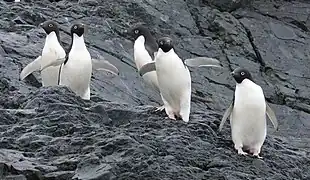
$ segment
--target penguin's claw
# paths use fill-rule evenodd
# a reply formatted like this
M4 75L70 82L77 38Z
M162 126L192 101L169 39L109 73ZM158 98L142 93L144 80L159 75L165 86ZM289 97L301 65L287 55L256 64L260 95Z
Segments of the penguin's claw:
M241 155L245 156L249 154L245 152L240 148L239 150L238 148L238 154Z
M176 118L165 117L164 119L167 120L176 120Z
M259 159L263 159L264 158L258 155L260 154L253 154L253 156Z
M163 106L157 107L156 106L155 112L161 111L160 112L164 110L165 109L164 104Z
M175 116L173 115L168 115L168 118L172 120L176 120Z

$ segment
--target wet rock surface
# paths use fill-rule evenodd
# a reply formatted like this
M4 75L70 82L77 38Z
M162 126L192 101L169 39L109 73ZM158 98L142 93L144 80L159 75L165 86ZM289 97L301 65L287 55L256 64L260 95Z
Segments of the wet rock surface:
M167 1L163 0L153 1L146 0L134 1L123 0L43 1L26 0L19 3L1 0L0 5L0 59L0 115L0 179L12 180L39 179L57 180L74 179L238 179L310 179L310 67L309 63L310 53L309 17L310 3L306 1L246 1L210 1ZM180 121L168 120L164 113L154 113L154 107L162 104L159 95L147 86L137 72L133 60L133 45L124 31L137 23L145 23L157 38L167 34L176 41L176 52L183 58L206 56L218 58L223 65L223 69L201 68L191 68L192 82L192 98L190 122L186 124ZM38 28L38 23L54 18L61 26L61 40L66 48L70 42L69 29L74 22L79 21L88 25L88 32L85 38L92 57L103 56L120 69L120 76L115 78L101 72L94 72L91 84L91 101L86 101L81 99L66 87L41 87L39 73L35 73L23 81L19 80L19 71L41 53L45 36L43 30ZM267 138L262 149L263 160L236 155L231 139L229 123L226 124L223 132L219 133L218 128L222 115L232 98L235 83L229 75L230 71L239 66L248 68L252 73L257 83L261 85L279 120L279 131L274 132L269 121Z

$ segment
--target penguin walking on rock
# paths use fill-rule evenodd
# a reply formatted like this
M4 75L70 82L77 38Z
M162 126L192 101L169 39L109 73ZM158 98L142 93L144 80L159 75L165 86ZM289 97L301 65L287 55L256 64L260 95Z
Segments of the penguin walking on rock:
M20 75L20 79L22 80L35 71L41 70L42 85L45 86L53 86L58 84L58 80L59 70L60 64L65 60L66 54L65 50L63 48L60 43L59 26L56 22L52 20L49 20L42 23L39 26L45 30L46 36L45 43L42 52L41 56L40 56L30 63L21 71Z
M160 93L157 77L156 72L157 71L153 69L153 71L148 71L149 66L148 65L144 67L144 71L140 71L143 66L147 64L155 61L155 57L158 50L158 46L156 40L152 35L150 31L145 26L139 25L130 29L129 32L134 39L134 60L138 71L142 77L145 82L155 91ZM156 111L161 111L164 109L164 105L156 108Z
M163 37L158 40L159 49L156 56L155 65L157 73L157 77L160 90L166 113L170 119L176 120L176 117L180 117L184 122L188 122L190 113L191 93L191 78L189 70L180 57L175 53L172 39L168 37Z
M267 131L266 113L273 125L276 130L278 129L278 122L275 114L266 101L262 88L254 82L252 77L250 73L247 69L243 68L237 68L231 73L236 82L236 87L233 100L229 107L225 112L221 121L219 129L221 131L226 120L230 115L230 119L232 139L234 143L234 147L238 152L238 154L247 155L247 154L244 150L248 151L258 158L263 158L258 154L260 154L262 146L265 140Z

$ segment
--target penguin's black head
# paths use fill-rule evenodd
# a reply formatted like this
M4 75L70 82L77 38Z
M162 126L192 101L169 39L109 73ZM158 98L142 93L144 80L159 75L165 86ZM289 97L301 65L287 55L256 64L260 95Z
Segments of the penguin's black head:
M237 68L230 74L233 76L237 83L243 83L241 82L245 79L248 79L252 81L253 81L252 77L250 73L247 69L243 68Z
M77 24L73 24L71 28L71 35L76 34L80 37L84 34L84 24L80 23L75 23Z
M136 26L129 30L130 35L134 38L135 41L139 36L143 35L146 39L149 36L151 36L151 34L149 30L149 29L144 26L140 25Z
M40 24L39 26L43 28L46 33L46 34L50 34L51 32L55 32L57 35L59 32L59 26L56 22L52 20L47 20L49 21L46 21Z
M165 52L169 52L173 47L173 42L171 38L167 37L161 37L163 38L159 38L157 41L159 48L163 50Z

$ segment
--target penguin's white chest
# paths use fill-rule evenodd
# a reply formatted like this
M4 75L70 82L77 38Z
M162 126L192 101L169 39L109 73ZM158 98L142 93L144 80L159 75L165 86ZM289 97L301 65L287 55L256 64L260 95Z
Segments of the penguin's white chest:
M46 40L46 42L42 51L42 56L48 55L52 56L53 54L55 58L63 58L66 54L63 48L62 47L59 43L57 39L57 37L53 37L55 38L50 39L52 38Z
M232 134L233 141L242 141L244 146L252 146L256 144L259 144L263 142L266 136L266 107L264 95L261 87L249 80L245 79L241 84L237 84L235 94L235 98L233 111L230 120L231 124Z
M90 54L86 48L84 41L80 40L83 42L74 42L71 51L70 50L69 57L67 63L62 66L61 72L60 85L65 85L69 87L73 91L84 99L89 99L90 97L90 92L89 87L91 78L92 70L92 65L91 58Z
M183 98L190 98L191 86L191 79L189 71L187 67L183 63L181 59L175 54L173 49L166 53L164 53L160 49L156 57L156 63L155 61L158 82L160 89L162 95L172 108L178 111L180 109L181 103Z
M145 41L144 37L142 36L141 36L137 38L134 44L134 58L137 69L140 70L141 67L147 63L153 62L152 61L152 59L147 50L146 50L144 45Z
M44 47L42 51L41 60L40 62L41 68L56 61L58 59L60 59L65 58L66 54L64 50L60 44L59 43L56 34L53 32L47 36L46 41ZM59 68L61 66L51 66L41 71L41 74L43 86L53 86L58 84Z
M139 71L142 66L153 61L147 50L146 50L144 45L145 41L144 37L142 36L141 36L135 41L134 46L134 58L136 66L138 70ZM157 77L156 72L150 72L144 75L143 76L144 81L148 84L154 89L158 91L159 89Z

